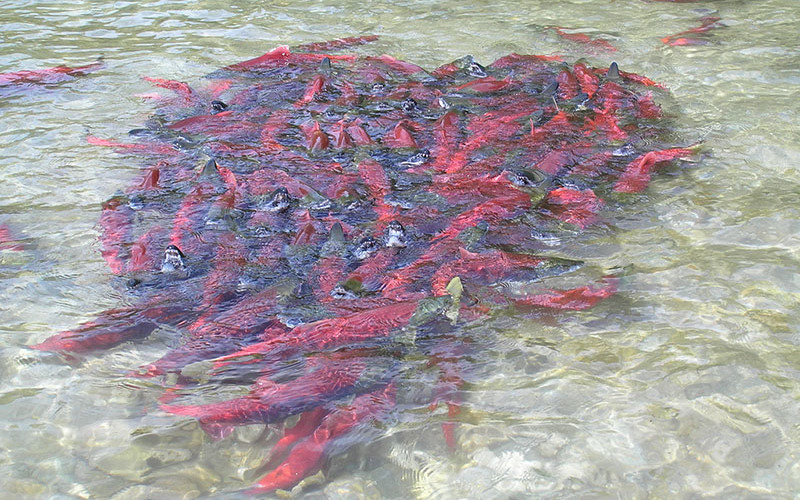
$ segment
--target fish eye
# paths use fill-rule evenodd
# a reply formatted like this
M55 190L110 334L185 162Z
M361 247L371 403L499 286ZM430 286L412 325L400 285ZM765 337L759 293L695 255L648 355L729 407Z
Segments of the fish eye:
M161 272L170 272L185 270L185 261L184 263L185 256L181 250L175 245L168 245L165 249L165 253L161 268Z
M292 199L285 187L279 187L271 194L269 199L264 206L264 209L270 212L282 212L288 209L291 203Z
M212 101L211 102L212 110L215 112L219 112L223 111L228 108L228 107L229 106L222 101L218 100L214 100Z
M404 112L409 113L413 111L417 108L417 103L414 99L410 98L406 98L403 102L401 106Z
M402 224L395 220L391 220L387 225L385 230L385 234L389 237L405 237L406 231Z
M424 149L411 156L406 160L400 163L401 165L408 166L418 166L423 164L427 162L430 158L430 150Z
M354 257L358 260L363 260L375 253L380 247L379 243L372 236L367 236L361 240L353 251Z
M339 299L353 299L358 298L356 294L348 290L342 285L337 285L331 290L330 295L332 298Z
M527 177L523 174L519 172L509 172L509 179L514 185L519 186L529 186L533 185L532 181Z
M403 248L407 246L407 241L406 231L402 224L395 220L393 220L388 223L384 233L385 235L385 247Z
M635 148L630 144L626 144L612 151L612 156L618 157L631 155L635 152Z
M132 196L129 200L128 205L132 210L137 211L143 209L145 205L145 201L142 197L137 195L138 196Z
M476 62L472 62L468 68L470 75L481 78L487 76L486 70L483 66Z

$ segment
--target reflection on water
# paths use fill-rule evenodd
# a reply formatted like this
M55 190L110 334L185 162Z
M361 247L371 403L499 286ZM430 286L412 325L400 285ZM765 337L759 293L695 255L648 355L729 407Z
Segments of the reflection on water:
M147 120L153 105L137 95L153 92L143 76L195 81L220 66L255 56L281 43L299 44L365 33L382 35L368 53L387 53L430 69L468 53L485 63L507 53L558 53L603 67L612 62L665 83L673 93L676 136L702 140L709 153L697 166L663 173L646 193L614 214L611 233L570 242L561 258L589 261L600 269L624 269L619 294L590 310L531 318L504 317L463 332L479 348L467 365L455 453L445 447L441 430L447 408L429 409L435 376L423 357L404 359L406 373L396 415L370 444L351 448L328 463L325 480L307 496L388 498L565 497L792 497L800 487L796 401L798 394L797 248L799 131L794 89L798 82L795 5L787 0L747 3L730 1L684 3L595 1L539 5L406 2L378 5L368 17L354 3L329 6L296 2L280 5L165 2L61 3L11 1L3 5L0 71L85 65L102 56L107 68L82 78L0 96L0 224L11 235L0 241L2 360L0 364L0 491L29 497L128 498L222 497L252 483L281 433L274 427L240 426L224 440L212 441L195 422L157 411L160 388L126 374L164 354L180 338L181 330L157 329L149 339L76 362L23 348L127 302L100 255L97 224L101 203L129 184L141 164L136 154L118 155L86 143L87 135L124 139L129 129ZM708 17L720 17L722 26L703 34L706 45L665 46L659 39L700 25ZM617 51L563 37L550 25L610 42Z

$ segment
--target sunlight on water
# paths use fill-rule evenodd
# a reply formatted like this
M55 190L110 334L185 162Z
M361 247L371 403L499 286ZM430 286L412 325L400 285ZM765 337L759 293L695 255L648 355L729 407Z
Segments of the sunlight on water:
M540 248L548 257L584 261L600 277L610 270L622 277L618 293L588 310L527 315L508 312L464 328L460 335L470 351L456 360L465 382L458 395L464 402L455 427L456 448L449 450L441 430L449 409L443 400L432 410L438 369L430 366L431 338L410 338L422 347L396 363L392 352L381 352L374 371L398 370L397 409L377 427L347 436L321 473L306 479L296 494L308 498L793 498L800 489L800 428L797 423L800 365L798 252L800 248L800 123L796 94L800 82L797 7L793 0L666 2L645 1L499 2L488 3L412 1L371 4L368 16L361 3L264 2L59 2L11 0L0 4L0 73L103 62L104 69L50 85L0 88L0 332L0 492L14 498L236 498L263 475L273 447L282 436L280 425L241 425L216 441L195 420L159 410L162 383L129 376L181 343L183 324L157 328L149 338L78 359L25 348L133 300L102 259L98 239L101 204L130 185L143 163L139 156L87 144L87 135L128 142L128 131L143 125L153 113L152 87L142 76L197 82L220 67L257 56L280 44L296 45L364 34L380 35L378 42L354 50L369 55L386 53L430 70L470 53L484 65L510 52L563 55L570 63L582 58L601 68L611 63L666 84L675 142L703 144L701 153L689 163L660 172L647 190L610 207L599 229L556 235ZM242 396L248 385L207 385L190 396L207 403ZM685 33L686 45L666 45L660 39L698 27L714 16L721 18L711 31ZM525 290L524 275L508 277L508 290ZM586 34L611 45L581 41L563 34ZM250 380L247 373L229 371L230 380Z

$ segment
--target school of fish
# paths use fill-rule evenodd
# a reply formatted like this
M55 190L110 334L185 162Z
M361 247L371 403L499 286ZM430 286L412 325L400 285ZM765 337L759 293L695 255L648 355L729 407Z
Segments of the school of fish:
M647 188L655 171L696 154L696 146L670 144L669 125L657 101L664 90L648 78L611 67L597 68L548 56L510 54L484 66L468 56L430 71L390 56L341 55L341 50L371 41L376 37L358 37L296 47L280 46L257 58L219 69L194 86L179 81L147 78L166 93L151 96L157 110L143 128L131 130L131 143L89 136L89 142L135 156L143 168L133 184L104 203L100 217L102 255L135 304L108 311L70 331L61 332L31 347L77 357L144 338L165 325L182 333L176 347L130 375L164 381L159 411L197 420L213 439L224 439L237 425L278 423L299 417L272 449L269 471L251 488L254 493L290 488L318 470L333 450L341 451L347 436L390 415L402 383L403 352L411 330L439 378L432 407L444 404L449 419L442 427L443 443L458 447L459 361L472 347L459 342L459 327L506 311L585 310L616 292L618 276L586 273L587 282L575 288L555 289L542 285L548 276L581 273L582 264L540 255L556 238L602 225L610 204L621 205ZM250 392L233 400L211 400L197 387L245 383ZM201 361L208 367L201 380L184 369ZM64 68L59 77L75 74Z

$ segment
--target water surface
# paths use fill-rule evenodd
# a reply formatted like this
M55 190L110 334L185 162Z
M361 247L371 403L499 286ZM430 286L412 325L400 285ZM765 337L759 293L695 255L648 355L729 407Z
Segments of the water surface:
M672 93L677 139L705 144L697 163L666 172L610 222L611 230L562 251L602 269L622 269L621 293L588 311L496 319L490 329L466 332L481 347L468 370L456 452L448 451L441 436L442 409L428 411L430 372L406 380L397 413L377 437L331 459L325 479L297 493L308 498L793 498L800 489L800 427L797 423L800 367L797 260L800 247L800 129L796 90L800 82L799 11L794 0L669 3L640 1L506 2L396 2L371 4L367 15L363 3L167 1L73 3L13 0L0 3L0 72L89 63L102 56L108 67L97 73L56 86L0 94L0 218L25 250L0 250L0 495L12 498L224 498L251 484L279 431L261 426L244 426L228 439L213 442L191 421L156 411L159 387L126 377L127 372L164 354L177 332L159 331L147 341L123 345L78 363L24 348L125 302L99 253L97 222L102 202L130 183L142 160L86 144L87 134L121 139L147 119L153 106L139 95L153 91L142 75L193 82L220 66L251 58L283 42L292 45L361 34L380 34L379 42L357 50L370 54L386 53L431 69L469 53L484 64L510 52L556 54L602 66L611 62L664 83ZM667 47L659 38L694 27L713 14L726 26L709 33L706 45ZM561 25L611 42L618 50L612 53L561 38L546 26Z

